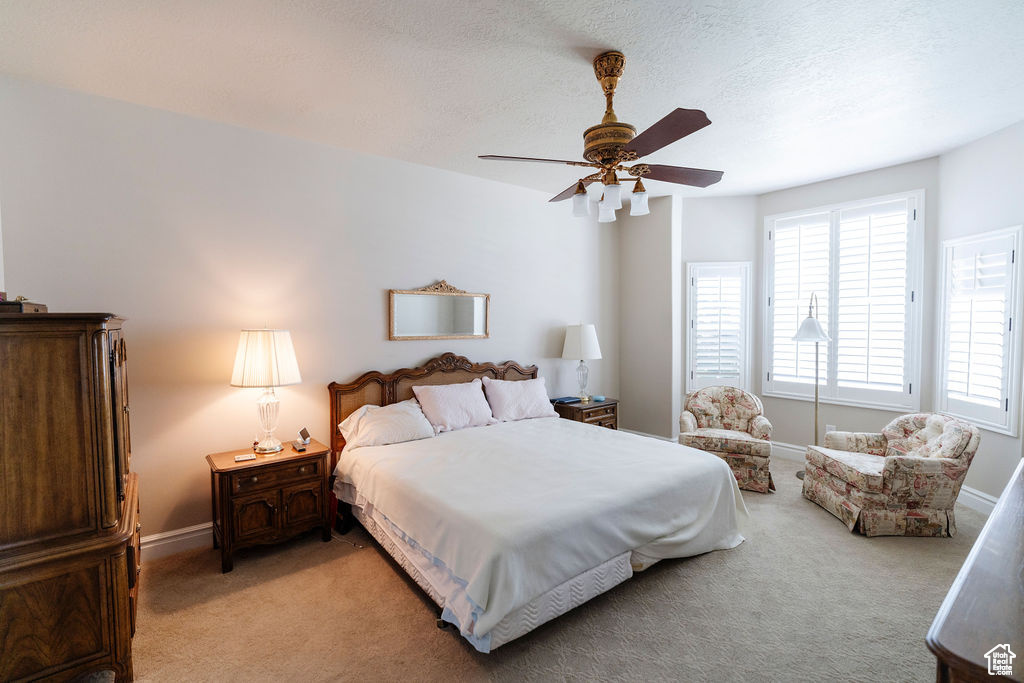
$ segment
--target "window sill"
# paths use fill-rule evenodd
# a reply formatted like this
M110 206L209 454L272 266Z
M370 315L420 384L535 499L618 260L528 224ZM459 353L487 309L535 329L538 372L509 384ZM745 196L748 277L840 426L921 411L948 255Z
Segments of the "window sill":
M870 409L890 412L909 413L918 412L920 408L919 400L909 404L887 403L876 401L861 401L821 396L818 403ZM761 395L765 397L803 401L813 403L813 395L808 395L784 392L762 390Z

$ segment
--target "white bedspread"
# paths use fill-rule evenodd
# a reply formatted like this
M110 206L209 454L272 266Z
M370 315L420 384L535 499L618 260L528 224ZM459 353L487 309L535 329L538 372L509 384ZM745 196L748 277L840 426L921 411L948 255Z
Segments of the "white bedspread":
M464 634L482 638L504 616L561 583L624 552L635 549L652 558L684 557L734 547L743 541L738 525L747 515L736 481L726 463L717 457L689 447L556 418L544 418L459 430L421 441L343 451L336 470L341 498L386 519L401 536L461 582L473 607L473 624L461 623Z

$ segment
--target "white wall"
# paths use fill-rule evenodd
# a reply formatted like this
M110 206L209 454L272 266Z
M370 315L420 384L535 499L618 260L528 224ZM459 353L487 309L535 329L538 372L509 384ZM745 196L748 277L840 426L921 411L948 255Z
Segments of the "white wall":
M941 156L939 162L939 180L941 195L938 211L938 241L964 236L1024 223L1024 121ZM1021 456L1022 440L983 430L981 446L964 483L992 495L998 495L1009 479ZM938 374L934 362L925 369L933 378ZM935 262L938 269L940 253L936 251Z
M731 197L687 198L682 200L681 208L682 232L682 274L680 300L682 316L680 379L681 401L685 403L687 382L689 350L686 345L687 330L689 315L685 272L686 264L694 262L751 262L751 285L760 277L760 265L757 259L758 245L752 237L756 232L757 216L757 198L753 196ZM748 340L751 363L755 354L759 353L758 334L751 333ZM751 286L751 312L757 307L756 288ZM751 324L755 318L750 315Z
M613 396L618 394L618 284L616 227L571 219L566 204L548 205L545 194L439 170L341 150L2 77L0 84L0 181L7 288L59 311L109 310L127 317L135 470L140 474L145 535L209 521L210 509L206 453L243 447L254 438L256 392L227 386L239 328L267 324L291 330L304 383L281 389L280 437L286 438L305 424L321 442L329 438L327 383L353 379L364 370L406 368L449 349L475 360L537 362L553 396L574 393L574 364L559 358L566 323L596 322L605 359L591 363L593 388ZM416 288L443 278L461 289L492 294L491 338L486 340L387 342L387 289Z
M619 241L618 247L620 286L619 334L620 348L620 427L653 435L671 436L676 432L679 409L679 391L680 263L681 225L679 221L679 200L670 196L650 200L650 216L630 217L627 209L618 211Z
M620 410L625 428L674 439L678 434L678 417L684 401L687 350L685 346L686 302L685 263L693 261L754 261L757 247L751 237L755 227L757 202L755 197L687 198L674 197L651 200L651 215L631 218L623 210L616 220L620 222L621 332L620 382L622 402Z

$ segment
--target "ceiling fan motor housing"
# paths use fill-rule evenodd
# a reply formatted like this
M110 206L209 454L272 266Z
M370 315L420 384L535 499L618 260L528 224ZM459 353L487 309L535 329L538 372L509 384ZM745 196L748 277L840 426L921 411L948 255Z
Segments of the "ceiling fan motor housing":
M630 124L619 122L598 124L587 129L584 133L584 148L583 157L589 161L600 164L614 163L619 160L619 154L623 146L630 142L636 135L636 128Z

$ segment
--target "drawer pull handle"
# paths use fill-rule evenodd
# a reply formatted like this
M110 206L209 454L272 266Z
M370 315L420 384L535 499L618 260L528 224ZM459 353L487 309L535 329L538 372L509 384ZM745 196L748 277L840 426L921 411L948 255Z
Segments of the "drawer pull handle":
M258 481L258 477L256 476L252 476L249 481L251 482L249 483L257 483Z
M135 530L137 534L141 529L141 522L137 522Z
M298 472L301 474L302 474L306 473L308 469L307 466L303 466L299 468Z

